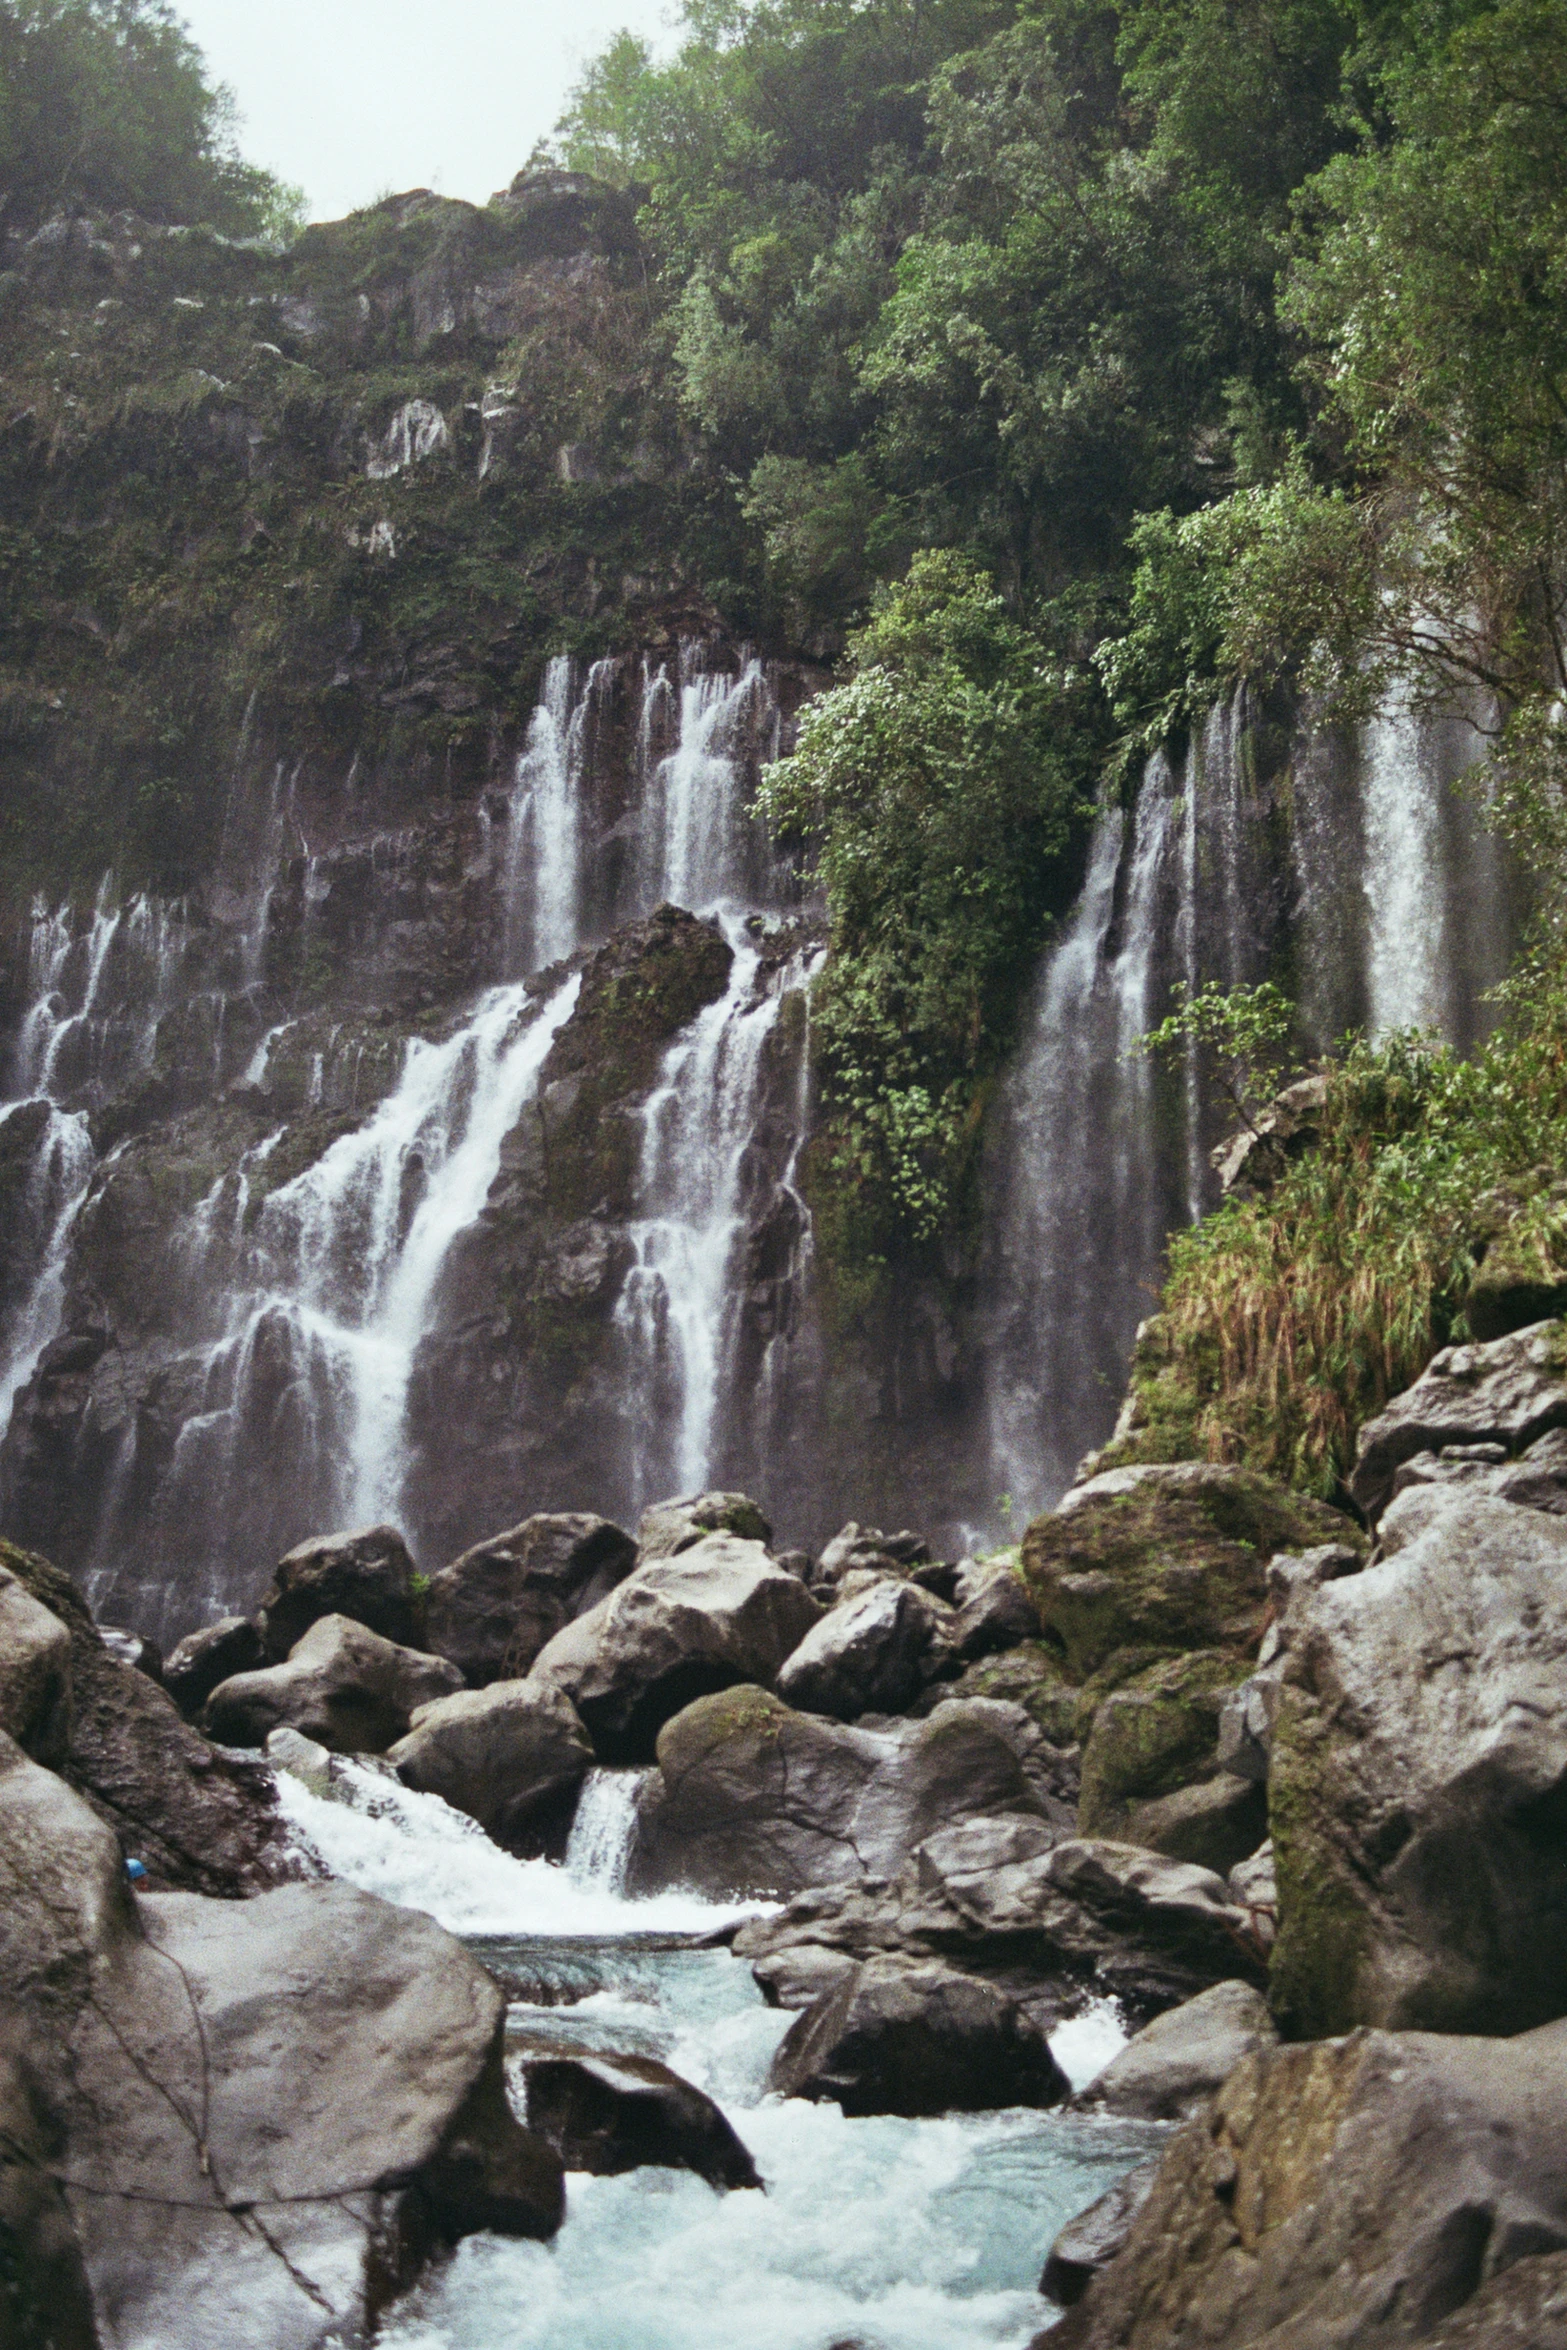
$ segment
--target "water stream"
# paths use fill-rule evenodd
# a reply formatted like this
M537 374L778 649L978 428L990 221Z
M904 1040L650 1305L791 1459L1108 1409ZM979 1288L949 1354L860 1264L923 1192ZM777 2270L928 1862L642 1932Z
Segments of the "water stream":
M437 1916L512 1986L508 2046L656 2055L716 2099L757 2160L767 2191L720 2194L685 2172L648 2167L612 2178L570 2174L566 2224L550 2246L472 2237L389 2316L381 2339L394 2350L840 2350L1021 2350L1056 2312L1035 2290L1049 2245L1064 2222L1161 2141L1159 2129L1021 2109L931 2120L845 2119L837 2108L769 2095L766 2071L792 2016L765 2007L743 1962L695 1942L736 1912L680 1893L631 1902L620 1895L637 1773L597 1773L587 1784L565 1866L512 1860L435 1797L417 1796L352 1765L353 1804L322 1801L284 1776L279 1789L296 1836L336 1875ZM1054 2046L1074 2086L1091 2079L1124 2038L1103 2007L1064 2027Z

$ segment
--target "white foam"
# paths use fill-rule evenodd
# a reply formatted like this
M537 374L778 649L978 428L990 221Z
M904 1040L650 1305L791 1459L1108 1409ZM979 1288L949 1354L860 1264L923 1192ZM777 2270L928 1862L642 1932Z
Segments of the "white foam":
M1096 2078L1129 2041L1130 2036L1119 2003L1107 1998L1097 2001L1077 2015L1062 2023L1050 2036L1050 2050L1076 2093Z
M327 1873L400 1905L426 1912L453 1933L475 1935L603 1936L647 1932L705 1932L756 1905L715 1905L691 1894L667 1893L636 1902L577 1880L552 1862L519 1860L498 1848L473 1821L434 1795L415 1792L351 1763L345 1769L353 1802L322 1800L289 1774L278 1773L279 1802L298 1844Z

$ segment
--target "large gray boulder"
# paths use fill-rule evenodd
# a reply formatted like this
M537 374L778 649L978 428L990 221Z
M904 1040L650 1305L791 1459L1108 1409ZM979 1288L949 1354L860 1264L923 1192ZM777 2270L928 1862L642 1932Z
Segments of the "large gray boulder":
M1075 2013L1090 1993L1118 1997L1133 2015L1153 2015L1250 1966L1256 1983L1265 1980L1265 1957L1249 1934L1249 1920L1220 1879L1133 1848L1071 1840L1044 1818L1015 1814L964 1819L926 1838L892 1875L815 1886L790 1899L779 1913L747 1921L734 1936L734 1953L749 1962L764 1994L777 2006L800 2007L844 1977L842 1962L890 1954L943 1958L1015 1990L1025 1985L1035 2012Z
M164 1663L163 1684L187 1721L196 1719L215 1688L235 1675L264 1668L267 1658L259 1627L251 1618L230 1616L192 1632L178 1642Z
M571 1703L557 1687L522 1678L455 1693L416 1709L409 1734L389 1749L387 1757L406 1786L437 1795L478 1822L496 1842L513 1851L536 1855L568 1820L572 1801L593 1760L593 1750Z
M461 1677L456 1668L442 1659L401 1647L345 1616L331 1615L317 1621L296 1645L287 1663L236 1676L217 1686L208 1701L203 1720L215 1738L235 1746L261 1747L272 1730L287 1726L339 1753L382 1753L408 1732L415 1709L461 1689Z
M1041 1635L1040 1614L1015 1571L1004 1562L963 1560L956 1570L953 1598L958 1615L949 1630L958 1657L966 1664L1004 1652Z
M10 2309L61 2290L48 2311L61 2347L112 2341L126 2350L319 2350L367 2335L387 2298L411 2280L427 2253L478 2229L544 2236L559 2223L563 2202L559 2161L510 2116L502 2073L503 1998L481 1968L432 1921L341 1885L289 1885L245 1903L174 1894L131 1900L115 1836L69 1788L0 1736L0 2098L48 2155L40 2234L19 2239ZM0 2209L15 2184L0 2176Z
M1417 1381L1360 1431L1350 1490L1357 1504L1373 1519L1391 1498L1397 1470L1414 1456L1456 1446L1497 1445L1508 1455L1520 1453L1549 1430L1567 1427L1567 1385L1559 1355L1563 1325L1547 1321L1487 1343L1451 1347L1437 1354Z
M534 1675L563 1689L585 1724L601 1762L649 1763L661 1728L694 1699L741 1684L768 1684L821 1614L818 1606L795 1576L776 1566L759 1543L721 1533L707 1535L677 1554L640 1567L609 1595L553 1638L535 1662Z
M637 1544L638 1564L645 1564L679 1555L712 1534L725 1533L766 1546L770 1541L773 1530L756 1503L742 1493L710 1492L666 1500L646 1508L639 1521Z
M387 1524L319 1537L298 1545L279 1562L257 1612L266 1652L273 1663L285 1660L312 1625L326 1616L347 1616L394 1644L418 1648L425 1642L424 1612L415 1564L399 1531Z
M714 2100L658 2060L643 2055L524 2050L516 2065L524 2082L529 2125L555 2149L567 2170L610 2176L645 2166L689 2169L719 2190L756 2189L763 2185L752 2157Z
M1036 2350L1162 2350L1166 2343L1195 2341L1215 2350L1387 2350L1411 2342L1541 2350L1557 2336L1567 2244L1567 2026L1507 2040L1361 2030L1341 2039L1261 2050L1242 2061L1207 2112L1175 2135L1124 2246L1056 2329L1040 2337ZM1547 2312L1556 2307L1543 2332L1525 2331L1528 2310Z
M1222 1982L1148 2023L1075 2100L1081 2107L1119 2116L1152 2121L1184 2120L1201 2108L1242 2060L1257 2048L1276 2044L1278 2033L1262 1993L1250 1982Z
M225 1898L255 1893L291 1873L269 1773L219 1750L181 1718L167 1693L107 1650L80 1595L67 1577L39 1556L0 1543L0 1567L64 1629L69 1647L69 1706L48 1695L49 1675L31 1684L44 1709L31 1741L114 1830L123 1856L144 1866L149 1889L186 1889ZM33 1633L58 1658L53 1638L30 1616Z
M941 1827L975 1814L1024 1813L1038 1818L1043 1808L1012 1747L996 1729L958 1706L893 1733L864 1731L794 1711L775 1695L747 1686L697 1701L668 1724L658 1739L659 1777L644 1800L631 1870L634 1891L681 1884L720 1896L739 1893L791 1894L801 1889L893 1873L910 1851Z
M784 2096L834 2101L849 2116L888 2113L916 2116L1020 2105L1051 2106L1065 2098L1069 2086L1049 2049L1046 2021L1030 2013L1027 2002L990 1981L943 1961L887 1956L864 1961L795 2020L775 2056L767 2085Z
M72 1647L69 1629L15 1574L0 1566L0 1727L38 1761L54 1764L63 1760L69 1745L72 1703Z
M1281 1919L1273 1966L1274 2007L1291 2034L1317 2036L1362 2024L1506 2033L1567 2013L1567 1845L1562 1836L1562 1789L1567 1783L1567 1522L1526 1508L1429 1487L1399 1498L1396 1552L1357 1576L1319 1586L1291 1605L1284 1680L1273 1727L1269 1802Z
M607 1520L584 1513L540 1514L469 1549L432 1578L426 1600L426 1646L456 1665L471 1688L525 1677L543 1647L569 1622L598 1603L632 1570L638 1554L630 1536Z
M954 1653L949 1634L953 1611L914 1584L887 1577L830 1610L808 1633L777 1674L777 1692L793 1707L848 1723L865 1713L898 1714L952 1662Z

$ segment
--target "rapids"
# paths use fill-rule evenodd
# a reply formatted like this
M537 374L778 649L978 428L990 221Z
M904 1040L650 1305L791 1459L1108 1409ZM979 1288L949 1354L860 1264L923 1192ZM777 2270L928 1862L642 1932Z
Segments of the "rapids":
M278 1791L297 1843L314 1864L391 1900L426 1910L466 1939L511 1989L508 2041L656 2055L716 2099L756 2158L767 2191L719 2194L686 2172L648 2168L615 2177L569 2175L567 2222L551 2246L474 2237L388 2316L381 2338L388 2350L849 2350L1021 2350L1055 2313L1035 2288L1052 2239L1064 2222L1162 2141L1160 2128L1023 2110L929 2120L845 2119L836 2107L770 2096L765 2085L770 2059L792 2018L764 2005L743 1962L697 1941L739 1913L677 1892L632 1902L619 1894L639 1772L595 1772L585 1788L564 1865L513 1860L438 1798L411 1793L367 1767L346 1765L351 1802L325 1801L281 1773ZM1102 2001L1062 2027L1052 2044L1074 2087L1090 2080L1125 2040L1114 2008Z

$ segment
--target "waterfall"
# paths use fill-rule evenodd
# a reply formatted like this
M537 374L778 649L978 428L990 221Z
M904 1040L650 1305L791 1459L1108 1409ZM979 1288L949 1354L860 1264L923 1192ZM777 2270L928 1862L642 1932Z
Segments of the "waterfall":
M747 660L737 678L698 668L698 648L682 647L677 685L662 671L646 679L639 740L647 775L642 806L642 872L646 905L665 898L696 911L723 901L757 899L756 867L767 858L761 830L746 808L744 756L776 716L761 665ZM658 758L654 747L673 722L675 740L667 754Z
M1055 1497L1113 1410L1137 1322L1150 1306L1168 1214L1153 1126L1154 1070L1133 1047L1154 1016L1162 915L1166 915L1175 844L1168 768L1155 761L1131 817L1112 808L1096 822L1083 893L1040 977L1025 1052L1007 1082L994 1161L1000 1196L994 1219L985 1338L992 1472L1011 1512L1029 1513Z
M1195 1054L1187 1055L1178 1098L1131 1046L1164 1009L1166 982L1252 984L1277 971L1292 981L1306 1038L1323 1049L1357 1021L1376 1034L1414 1023L1466 1044L1480 1028L1482 993L1506 968L1510 888L1501 850L1449 788L1481 747L1465 721L1432 722L1394 703L1351 743L1303 723L1270 773L1263 766L1263 728L1241 696L1210 711L1176 768L1161 754L1148 763L1129 830L1116 811L1099 818L1079 903L1042 969L1020 1056L1002 1090L990 1163L991 1229L981 1309L992 1470L1016 1506L1054 1499L1082 1454L1109 1434L1136 1326L1156 1295L1166 1233L1214 1204L1209 1151L1218 1134Z
M23 1234L37 1270L9 1313L0 1316L0 1439L8 1429L17 1393L31 1378L42 1353L60 1329L71 1235L89 1188L96 1161L85 1115L60 1111L51 1105L32 1153L31 1165L21 1205ZM0 1109L0 1129L29 1105L22 1104Z
M530 1097L551 1044L575 1003L579 982L574 975L540 1008L522 984L496 988L444 1043L410 1039L400 1081L363 1126L335 1141L315 1164L265 1197L250 1240L244 1238L247 1168L235 1175L224 1232L211 1194L191 1218L186 1245L209 1260L227 1244L239 1254L223 1329L206 1350L199 1409L181 1429L159 1510L184 1519L221 1505L236 1483L264 1471L291 1500L303 1531L346 1522L365 1523L397 1511L401 1496L400 1452L411 1371L452 1242L477 1218L499 1167L501 1147ZM249 1157L252 1168L268 1154L275 1137Z
M745 922L728 913L719 918L734 955L728 988L668 1050L658 1085L643 1108L638 1213L630 1232L636 1255L616 1314L626 1346L628 1414L634 1431L633 1491L638 1509L661 1492L700 1490L712 1474L715 1428L729 1386L744 1292L738 1277L744 1221L742 1171L757 1130L763 1054L787 991L804 983L805 969L798 957L768 975Z
M623 1895L632 1852L641 1788L657 1773L647 1769L594 1769L590 1771L579 1794L564 1861L566 1876L575 1888L618 1896Z
M506 948L510 968L540 969L571 954L583 940L583 869L586 846L583 795L590 718L596 703L610 692L619 664L607 659L592 665L580 698L574 695L575 664L565 655L548 662L540 702L533 714L511 797L505 882L507 905Z

